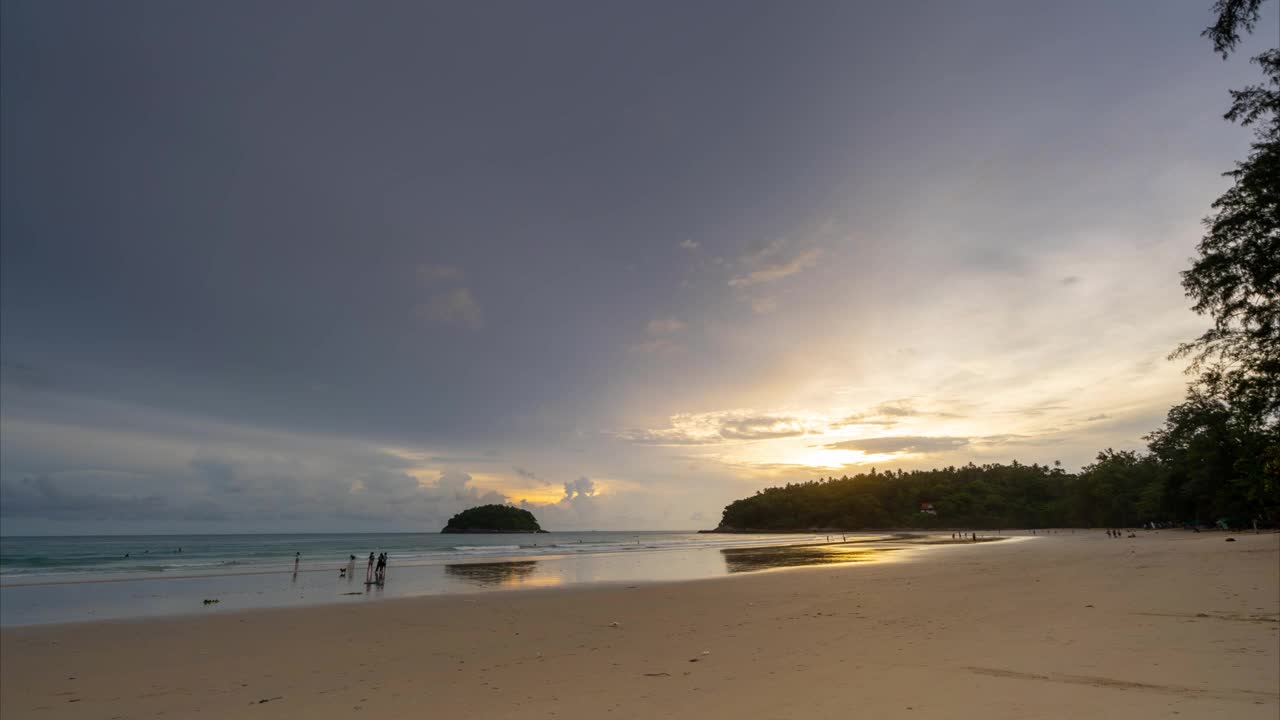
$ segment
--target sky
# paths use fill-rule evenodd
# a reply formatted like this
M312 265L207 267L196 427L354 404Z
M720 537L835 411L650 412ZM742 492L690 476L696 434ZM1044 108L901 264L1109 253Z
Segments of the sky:
M0 14L0 533L437 531L454 512L485 501L527 505L548 529L695 529L715 526L725 503L771 485L866 471L995 462L1088 464L1101 448L1135 449L1182 395L1186 378L1167 353L1205 328L1178 285L1227 170L1245 153L1250 134L1222 120L1230 89L1258 80L1245 58L1278 39L1275 3L1236 58L1224 62L1198 34L1211 20L1208 0L900 2L337 2L5 1Z

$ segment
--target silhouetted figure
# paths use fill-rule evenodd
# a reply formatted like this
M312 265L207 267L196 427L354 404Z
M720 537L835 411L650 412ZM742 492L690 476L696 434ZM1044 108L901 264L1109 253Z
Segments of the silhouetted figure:
M375 552L369 552L366 574L366 585L372 584L374 571L375 559Z
M385 573L387 561L387 557L386 553L382 553L378 556L375 571L375 582L380 585L385 581Z
M300 563L300 552L295 552L295 560L293 569L293 573L295 576L298 572Z

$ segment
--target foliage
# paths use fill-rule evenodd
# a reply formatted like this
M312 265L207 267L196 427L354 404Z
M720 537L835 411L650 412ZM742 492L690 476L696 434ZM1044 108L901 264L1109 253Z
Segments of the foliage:
M1223 514L1253 512L1274 516L1280 506L1280 398L1280 48L1270 48L1251 59L1263 72L1265 82L1230 92L1232 103L1224 118L1256 131L1248 157L1227 174L1234 184L1212 204L1213 212L1205 221L1207 232L1197 248L1199 255L1183 276L1183 285L1197 313L1212 316L1214 323L1199 338L1178 348L1172 356L1193 358L1189 371L1198 373L1185 402L1171 409L1164 427L1147 436L1152 450L1172 471L1197 505L1181 507L1184 512ZM1241 32L1252 32L1259 21L1264 0L1217 0L1213 6L1217 21L1203 32L1225 59L1241 42Z
M468 509L453 516L442 531L444 533L469 531L476 532L490 531L501 532L540 532L541 529L532 513L527 510L505 505L489 504Z
M766 489L753 496L733 502L725 508L720 528L747 530L795 530L815 528L856 529L902 527L923 528L957 526L990 528L1061 526L1071 524L1102 524L1111 518L1093 515L1094 494L1076 482L1077 478L1056 467L1015 463L1009 464L970 465L923 471L877 473L873 468L870 473ZM921 512L927 502L937 514ZM1075 523L1067 520L1079 516Z
M1280 422L1280 49L1270 49L1251 59L1264 71L1265 83L1231 91L1232 104L1225 118L1256 130L1248 157L1225 175L1235 182L1212 206L1214 212L1205 221L1207 232L1197 248L1198 255L1191 268L1183 273L1183 286L1197 313L1211 316L1214 324L1197 339L1182 345L1172 355L1192 358L1191 371L1198 373L1199 391L1219 397L1231 405L1232 412L1263 427L1275 429ZM1225 58L1240 42L1240 30L1251 31L1259 19L1262 0L1219 0L1214 6L1218 21L1203 32Z
M1265 0L1216 0L1211 9L1217 16L1214 24L1204 30L1202 35L1211 39L1215 52L1220 53L1224 59L1233 51L1241 40L1240 31L1253 32L1260 17L1260 8Z
M1252 451L1223 443L1222 433L1230 432L1212 412L1206 412L1200 429L1176 426L1174 432L1158 441L1162 452L1143 453L1107 449L1077 474L1039 464L985 464L906 472L868 473L769 488L728 504L723 513L720 530L769 531L971 527L975 528L1120 527L1149 523L1211 523L1226 517L1235 525L1246 525L1259 515L1263 523L1273 522L1279 501L1272 482L1269 499L1251 494L1255 486L1245 481L1254 466L1234 470L1239 458ZM929 503L937 514L921 511Z
M1280 511L1280 467L1266 462L1269 456L1280 452L1274 431L1259 427L1225 401L1193 388L1187 401L1172 408L1164 426L1147 437L1151 450L1169 470L1173 481L1180 489L1182 501L1178 509L1184 517L1274 515Z

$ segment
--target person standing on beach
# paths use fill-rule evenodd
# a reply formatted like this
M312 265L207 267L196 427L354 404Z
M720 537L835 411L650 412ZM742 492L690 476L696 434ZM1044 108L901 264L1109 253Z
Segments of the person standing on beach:
M373 582L373 578L375 559L375 553L371 551L369 554L366 573L366 584L370 584Z
M300 561L300 551L295 553L295 560L294 564L293 573L295 575L298 573Z
M380 553L377 559L375 574L375 582L380 585L384 582L385 578L386 558L386 553Z

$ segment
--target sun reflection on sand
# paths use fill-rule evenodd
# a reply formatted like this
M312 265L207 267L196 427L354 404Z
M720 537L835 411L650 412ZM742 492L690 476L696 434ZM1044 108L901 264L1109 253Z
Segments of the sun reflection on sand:
M729 573L751 572L783 568L873 562L882 561L896 548L870 548L836 544L823 545L722 549L721 553Z
M450 564L444 567L446 575L470 584L491 587L550 587L564 584L563 578L557 575L538 575L538 560L533 560L522 561Z

